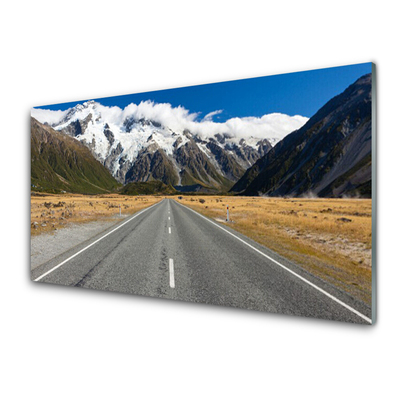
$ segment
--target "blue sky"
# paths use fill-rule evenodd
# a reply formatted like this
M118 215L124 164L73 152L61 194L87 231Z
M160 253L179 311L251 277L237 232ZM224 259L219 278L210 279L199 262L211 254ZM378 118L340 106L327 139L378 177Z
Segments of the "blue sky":
M106 106L117 106L123 108L131 103L138 104L142 101L150 100L156 103L170 103L173 107L182 106L193 113L200 113L200 119L209 113L218 110L224 110L212 117L215 122L223 122L234 117L259 117L263 115L276 112L291 115L300 115L311 118L328 100L341 93L361 76L371 72L371 62L353 65L253 78L202 85L119 96L80 100L73 102L35 107L53 110L64 110L87 100L95 100Z

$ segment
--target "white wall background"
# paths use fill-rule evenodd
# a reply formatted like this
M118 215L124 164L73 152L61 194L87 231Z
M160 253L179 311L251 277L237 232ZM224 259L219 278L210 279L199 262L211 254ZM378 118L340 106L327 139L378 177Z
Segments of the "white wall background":
M399 326L397 293L400 280L398 254L399 202L398 181L399 127L399 32L395 2L349 1L277 1L273 2L189 1L79 1L59 2L39 1L6 2L1 7L0 39L1 43L1 219L1 375L0 396L5 399L148 399L152 398L195 399L282 399L395 398L398 393ZM378 320L375 327L367 327L220 308L34 284L29 281L30 244L29 239L29 115L31 106L265 75L369 61L377 62L378 76L378 173L379 185Z

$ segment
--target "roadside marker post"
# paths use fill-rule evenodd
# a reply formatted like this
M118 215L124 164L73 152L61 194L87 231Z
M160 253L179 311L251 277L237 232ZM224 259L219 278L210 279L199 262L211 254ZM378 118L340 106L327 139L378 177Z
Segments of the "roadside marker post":
M226 221L229 222L229 206L227 206L227 217Z
M121 218L121 203L119 206L119 212Z

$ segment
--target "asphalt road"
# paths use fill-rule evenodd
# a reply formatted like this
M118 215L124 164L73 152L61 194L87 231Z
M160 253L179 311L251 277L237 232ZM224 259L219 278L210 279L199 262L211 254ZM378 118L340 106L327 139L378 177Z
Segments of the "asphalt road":
M173 200L166 199L129 217L117 225L33 270L31 276L33 281L73 286L193 302L237 307L261 311L319 318L365 324L371 324L371 311L369 307L307 272L263 246L229 228L203 216Z

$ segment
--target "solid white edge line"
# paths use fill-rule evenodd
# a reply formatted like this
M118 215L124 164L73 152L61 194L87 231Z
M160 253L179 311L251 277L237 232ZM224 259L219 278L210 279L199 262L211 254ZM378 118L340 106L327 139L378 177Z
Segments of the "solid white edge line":
M272 258L240 238L206 217L186 206L178 202L176 202L180 205L186 208L219 228L243 243L260 254L276 264L287 271L303 281L339 304L368 322L372 325L372 320L366 316L327 292L290 269Z
M169 282L171 288L175 288L174 270L174 266L173 259L170 258L169 261L169 273L170 277Z
M36 282L40 280L44 277L60 267L72 259L92 246L103 239L123 226L128 223L141 214L150 209L156 205L161 203L163 201L159 201L161 202L156 203L151 206L140 211L127 221L126 221L114 229L103 236L84 248L79 251L59 264L40 276L33 280Z

